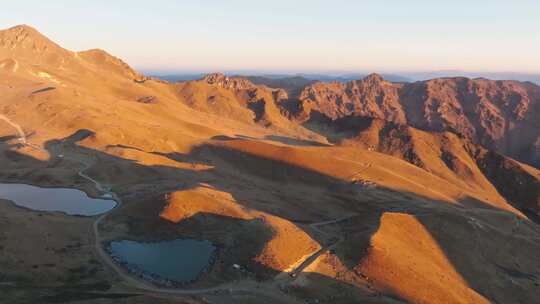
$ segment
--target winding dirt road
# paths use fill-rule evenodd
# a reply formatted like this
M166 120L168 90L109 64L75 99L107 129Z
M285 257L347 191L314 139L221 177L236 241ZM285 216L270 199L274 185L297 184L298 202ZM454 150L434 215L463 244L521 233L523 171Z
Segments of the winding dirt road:
M27 140L26 135L23 130L18 124L14 122L6 116L1 114L0 115L0 120L2 120L4 121L16 130L18 136L21 143L26 145L27 144Z

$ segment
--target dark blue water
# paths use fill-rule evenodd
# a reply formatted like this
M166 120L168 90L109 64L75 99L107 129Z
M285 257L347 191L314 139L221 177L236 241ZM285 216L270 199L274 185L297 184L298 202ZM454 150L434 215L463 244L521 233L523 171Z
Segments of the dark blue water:
M205 269L211 264L215 248L210 241L204 241L188 239L178 239L178 240L149 243L139 242L124 240L111 242L109 248L111 256L118 262L125 264L130 271L137 274L142 277L156 281L168 280L179 283L187 283L196 280Z
M74 215L91 216L100 214L108 211L116 206L116 201L109 199L96 199L88 197L85 193L79 190L66 188L44 188L23 184L6 184L0 183L0 199L12 200L16 205L34 210L43 211L58 211L63 212L69 215Z

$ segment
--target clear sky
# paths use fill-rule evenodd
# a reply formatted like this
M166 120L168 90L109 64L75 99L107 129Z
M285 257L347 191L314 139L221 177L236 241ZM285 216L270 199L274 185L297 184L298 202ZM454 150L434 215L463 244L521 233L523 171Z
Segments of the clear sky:
M22 23L32 25L61 45L72 50L102 48L123 59L136 68L148 71L223 71L240 70L284 72L329 72L446 70L540 72L540 0L447 0L381 0L375 1L349 0L221 0L155 0L151 1L105 0L80 1L74 0L6 0L0 6L0 27L5 28Z

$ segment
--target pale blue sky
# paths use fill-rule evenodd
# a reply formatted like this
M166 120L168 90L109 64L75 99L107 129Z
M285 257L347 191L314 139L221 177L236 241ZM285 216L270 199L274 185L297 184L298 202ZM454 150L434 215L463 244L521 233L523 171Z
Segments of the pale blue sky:
M284 72L375 71L446 70L540 72L540 0L467 0L440 1L414 0L347 1L343 0L275 0L271 1L225 0L161 0L145 1L109 0L77 1L73 0L53 1L7 0L0 11L0 29L23 23L33 26L66 48L73 50L103 48L141 70L184 71L251 70Z

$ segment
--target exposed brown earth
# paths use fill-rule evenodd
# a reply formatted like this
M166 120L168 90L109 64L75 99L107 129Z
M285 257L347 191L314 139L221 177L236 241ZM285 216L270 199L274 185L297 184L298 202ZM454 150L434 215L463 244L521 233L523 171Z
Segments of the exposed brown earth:
M519 161L536 164L538 134L538 87L528 83L496 82L480 79L440 79L410 84L393 84L376 75L350 83L314 83L300 91L256 84L244 78L212 74L200 80L172 84L144 77L116 58L101 50L74 52L61 48L30 27L20 26L0 32L0 115L0 147L0 181L79 188L94 196L100 194L94 183L78 174L87 167L84 173L116 193L123 203L95 222L96 218L71 217L54 213L40 213L19 208L6 201L0 201L0 247L0 291L10 302L35 303L82 301L86 303L302 303L309 301L321 303L534 303L540 296L540 261L539 190L540 170ZM197 281L172 291L110 266L111 261L94 250L94 243L123 239L153 241L180 238L210 239L218 248L216 261ZM82 245L53 256L47 248L66 248L76 241ZM96 271L81 273L78 269L94 264ZM57 268L46 268L43 263L56 263Z

